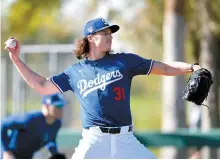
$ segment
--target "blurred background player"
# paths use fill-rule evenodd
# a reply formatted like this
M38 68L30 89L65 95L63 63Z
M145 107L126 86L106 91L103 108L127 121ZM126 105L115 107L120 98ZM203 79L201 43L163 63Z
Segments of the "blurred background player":
M61 119L63 112L63 107L65 106L66 102L61 94L51 94L43 97L42 102L42 111L38 111L26 113L23 115L18 115L10 116L4 119L3 119L1 127L1 135L2 155L3 159L31 159L36 151L45 146L50 152L52 156L56 155L60 155L57 148L56 141L56 137L59 130L61 126Z

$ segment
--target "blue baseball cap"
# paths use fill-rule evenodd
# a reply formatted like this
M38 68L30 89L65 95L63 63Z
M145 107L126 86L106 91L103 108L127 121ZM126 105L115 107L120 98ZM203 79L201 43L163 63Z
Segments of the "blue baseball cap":
M66 105L67 103L64 99L64 98L61 93L55 93L57 94L52 94L43 96L42 100L42 104L56 106L54 107L60 108L64 107L65 103Z
M84 28L84 36L86 37L99 31L109 28L111 29L112 33L114 33L118 31L120 27L117 25L109 25L109 23L103 18L95 18L97 19L93 19L87 22Z

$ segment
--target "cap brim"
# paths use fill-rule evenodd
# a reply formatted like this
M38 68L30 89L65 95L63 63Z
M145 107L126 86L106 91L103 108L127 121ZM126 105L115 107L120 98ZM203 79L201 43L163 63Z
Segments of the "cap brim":
M113 34L114 33L116 32L121 28L117 25L112 25L104 27L97 31L98 32L108 28L110 28Z
M69 103L66 102L68 101L58 101L60 102L55 102L50 105L56 106L64 106ZM60 108L61 107L59 107L59 108Z
M114 33L116 32L121 28L117 25L112 25L108 28L110 28L113 34Z

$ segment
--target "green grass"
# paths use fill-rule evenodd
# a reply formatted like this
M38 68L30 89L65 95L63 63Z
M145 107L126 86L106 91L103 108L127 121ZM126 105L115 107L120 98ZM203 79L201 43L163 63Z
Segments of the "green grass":
M133 119L133 123L136 130L159 130L161 126L161 106L158 99L151 97L133 96L132 95L131 102L131 108Z
M150 96L143 97L145 96L132 96L131 99L131 110L133 119L133 123L135 130L160 130L161 126L161 116L162 114L160 100L155 97L148 95ZM159 153L160 149L158 148L147 148L157 156L155 157L159 157Z

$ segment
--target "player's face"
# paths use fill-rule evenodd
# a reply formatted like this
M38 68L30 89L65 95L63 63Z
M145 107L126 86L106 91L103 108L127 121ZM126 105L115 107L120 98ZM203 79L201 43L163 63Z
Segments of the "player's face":
M97 48L100 48L98 49L102 52L107 52L111 50L112 42L112 34L111 29L108 28L108 29L103 30L94 34L93 37L94 42Z
M63 114L63 108L59 108L54 106L51 106L47 109L49 109L49 113L51 117L53 117L57 119L61 119Z

